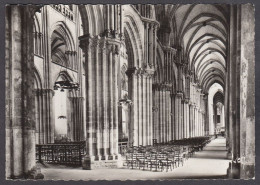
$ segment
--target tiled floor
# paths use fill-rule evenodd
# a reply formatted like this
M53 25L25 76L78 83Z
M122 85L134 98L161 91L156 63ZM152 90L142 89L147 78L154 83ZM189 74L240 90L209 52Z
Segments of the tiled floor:
M144 171L136 169L105 169L87 170L83 170L80 168L72 168L57 166L49 168L42 168L42 172L44 175L46 180L152 180L175 179L213 179L226 178L226 174L229 162L227 159L227 153L225 145L225 138L218 138L210 142L206 147L205 146L203 151L197 152L193 157L186 161L183 167L176 168L172 171L166 172L167 171L159 172L153 172L146 170Z

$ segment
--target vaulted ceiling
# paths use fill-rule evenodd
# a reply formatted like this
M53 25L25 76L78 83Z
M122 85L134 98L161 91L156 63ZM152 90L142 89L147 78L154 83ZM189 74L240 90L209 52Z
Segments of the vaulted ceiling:
M156 5L156 17L163 27L169 27L165 30L170 30L169 39L169 46L177 48L181 48L181 62L187 63L190 70L194 72L194 76L203 89L208 89L212 84L216 82L224 86L225 80L226 63L227 43L228 32L229 30L227 17L228 17L228 5L192 4L186 5Z

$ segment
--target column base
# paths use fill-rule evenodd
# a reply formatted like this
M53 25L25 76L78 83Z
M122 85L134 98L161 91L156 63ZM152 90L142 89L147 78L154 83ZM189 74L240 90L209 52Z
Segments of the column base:
M229 168L227 170L227 175L229 179L240 179L240 163L238 163L230 162L229 164Z
M40 168L38 167L36 167L32 169L27 175L28 175L27 178L28 179L44 179L44 176L41 172Z
M240 178L243 179L255 179L255 165L253 164L241 164L240 171Z
M41 171L40 167L36 166L34 167L28 172L23 175L17 176L13 176L13 175L7 178L8 179L18 180L19 179L36 179L34 180L40 179L44 179L44 175L41 172Z
M119 168L123 166L123 162L120 154L116 154L118 155L114 155L98 156L85 156L82 160L82 169L85 170L101 169L112 168Z

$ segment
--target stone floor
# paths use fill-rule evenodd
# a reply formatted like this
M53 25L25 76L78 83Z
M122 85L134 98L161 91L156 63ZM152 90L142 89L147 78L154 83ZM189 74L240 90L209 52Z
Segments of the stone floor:
M57 166L53 166L46 168L42 168L42 172L45 176L45 180L153 180L176 179L222 179L226 178L226 174L229 163L229 160L227 160L227 153L225 145L225 138L217 138L209 143L204 149L204 151L196 152L194 156L186 161L183 167L176 168L172 171L155 172L147 171L149 170L144 171L136 169L129 169L125 168L121 169L105 169L87 170L83 170L80 168L76 168Z

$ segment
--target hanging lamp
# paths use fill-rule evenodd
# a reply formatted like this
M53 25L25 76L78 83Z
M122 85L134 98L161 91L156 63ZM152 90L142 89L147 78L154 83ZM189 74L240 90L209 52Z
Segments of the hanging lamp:
M74 90L72 89L79 90L79 83L70 81L71 80L65 79L67 80L63 80L55 82L54 89L55 90L61 89L59 90L62 92L64 92L64 89L72 90Z

